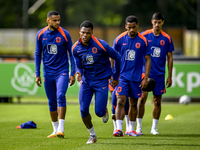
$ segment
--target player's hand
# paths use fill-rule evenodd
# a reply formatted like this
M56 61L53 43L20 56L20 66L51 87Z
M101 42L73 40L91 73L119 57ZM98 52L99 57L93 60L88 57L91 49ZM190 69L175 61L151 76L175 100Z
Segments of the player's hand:
M145 76L141 83L139 87L141 87L141 89L143 89L147 87L148 81L147 82L148 78L145 78Z
M167 88L171 87L172 83L172 78L170 77L168 77L166 81L166 84Z
M112 80L112 86L115 88L119 83L119 81L117 80Z
M77 77L76 78L78 82L80 82L82 78L81 74L78 72L77 73Z
M36 84L40 87L41 87L42 81L41 82L41 77L36 77Z
M75 77L74 76L70 76L69 78L69 82L70 84L68 85L72 86L75 82Z

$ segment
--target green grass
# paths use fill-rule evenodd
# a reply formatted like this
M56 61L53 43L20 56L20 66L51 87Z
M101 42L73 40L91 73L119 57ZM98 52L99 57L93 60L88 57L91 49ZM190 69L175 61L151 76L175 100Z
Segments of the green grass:
M45 137L52 132L52 128L47 103L23 103L23 99L21 104L16 103L10 104L0 103L0 150L51 150L55 149L72 150L94 150L135 149L149 150L162 149L166 150L177 149L185 149L189 150L200 149L200 105L198 104L183 105L163 103L162 108L162 112L158 126L160 135L154 136L149 134L152 122L152 110L153 106L150 101L146 106L146 110L143 122L143 136L135 137L130 137L126 136L122 137L112 137L113 125L111 117L111 111L110 112L110 118L108 123L104 124L101 119L94 114L94 106L91 104L90 110L95 131L98 137L97 143L89 145L84 144L88 141L89 134L81 120L79 109L79 105L71 104L69 103L66 117L65 130L65 138L63 139L56 138L50 139ZM16 129L16 126L31 120L37 123L37 129ZM173 120L167 120L163 119L170 113L174 118ZM70 99L69 97L68 101L77 101L77 99ZM109 104L107 109L111 110L111 104ZM125 131L125 123L123 126L123 131ZM40 101L45 101L44 99Z

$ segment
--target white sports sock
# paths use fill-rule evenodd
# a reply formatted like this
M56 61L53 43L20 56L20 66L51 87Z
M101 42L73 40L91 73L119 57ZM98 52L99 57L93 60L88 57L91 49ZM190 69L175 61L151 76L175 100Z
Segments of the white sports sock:
M57 132L64 132L64 128L65 120L63 119L59 119L59 123Z
M54 122L52 122L53 129L53 133L56 134L57 133L58 125L58 121Z
M126 131L129 131L129 116L127 115L125 115L126 128Z
M159 120L157 119L153 119L152 126L153 129L157 129L157 125Z
M136 121L129 121L129 131L133 131L134 130Z
M142 118L138 118L136 119L137 121L137 128L140 128L138 127L142 128Z
M91 135L96 135L95 130L94 132L94 127L91 128L86 130L88 130L90 134Z
M122 131L123 120L116 120L117 128L117 130L121 130Z
M117 128L116 120L113 119L114 130L118 129Z

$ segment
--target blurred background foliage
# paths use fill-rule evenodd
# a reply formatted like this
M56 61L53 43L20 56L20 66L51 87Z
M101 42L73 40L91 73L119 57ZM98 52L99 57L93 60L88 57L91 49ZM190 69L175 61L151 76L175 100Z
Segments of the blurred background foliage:
M197 4L199 0L46 0L43 5L36 10L33 14L28 15L28 28L41 28L47 25L45 20L47 12L54 9L58 11L61 15L61 26L68 27L66 26L74 27L78 27L83 20L88 20L92 21L95 26L124 26L124 22L125 18L129 15L135 15L138 19L141 26L150 26L150 19L153 13L158 11L164 14L165 18L165 26L172 26L185 27L188 29L197 29ZM23 28L23 4L24 0L0 0L0 13L1 19L0 28ZM28 0L28 9L38 0Z

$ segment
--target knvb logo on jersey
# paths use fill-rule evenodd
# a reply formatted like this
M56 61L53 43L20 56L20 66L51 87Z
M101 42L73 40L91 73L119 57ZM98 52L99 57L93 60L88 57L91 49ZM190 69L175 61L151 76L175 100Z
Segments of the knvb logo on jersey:
M22 63L18 63L20 64L17 64L14 70L14 76L11 80L11 84L13 88L20 92L24 92L30 94L28 95L33 95L37 92L38 88L39 87L35 84L35 80L34 73L31 68L27 65Z

